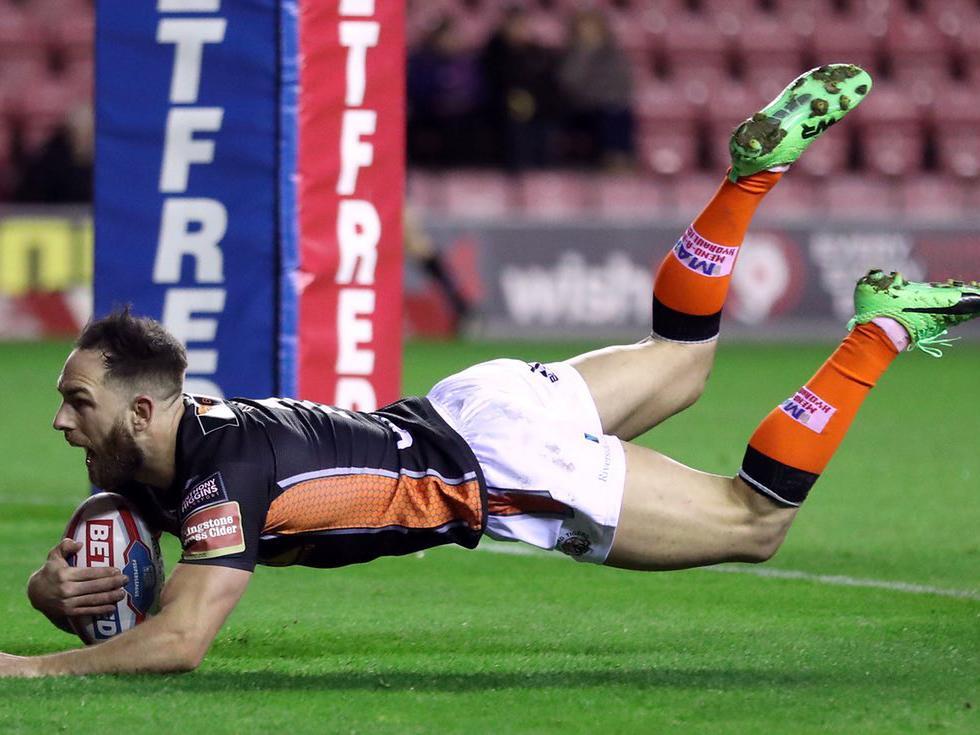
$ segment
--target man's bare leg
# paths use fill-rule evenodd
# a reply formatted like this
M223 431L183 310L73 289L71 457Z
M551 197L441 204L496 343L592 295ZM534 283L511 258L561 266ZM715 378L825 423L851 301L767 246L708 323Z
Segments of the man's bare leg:
M648 571L673 570L733 561L760 562L769 558L777 551L799 508L778 505L755 491L741 479L710 474L691 469L653 450L624 442L627 467L626 485L620 518L611 552L605 564L609 566Z
M619 523L607 565L646 570L674 569L730 561L765 561L777 551L800 505L835 452L868 393L908 341L903 327L893 321L858 325L817 372L795 395L769 413L751 437L738 477L724 477L695 471L648 449L625 443L627 475Z
M650 337L637 344L613 346L576 356L568 361L583 376L599 412L604 432L626 440L634 438L696 402L703 391L714 362L717 340L693 345L669 342Z

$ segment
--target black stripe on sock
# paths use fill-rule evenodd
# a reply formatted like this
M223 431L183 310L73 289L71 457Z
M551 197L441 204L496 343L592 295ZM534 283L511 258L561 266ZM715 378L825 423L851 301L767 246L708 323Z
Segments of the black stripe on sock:
M804 501L819 475L786 465L766 456L749 445L744 456L740 474L754 490L765 496L789 506L798 506Z
M716 337L720 331L721 311L710 315L692 315L674 310L660 302L654 294L652 312L652 330L655 335L670 340L680 342L702 342Z

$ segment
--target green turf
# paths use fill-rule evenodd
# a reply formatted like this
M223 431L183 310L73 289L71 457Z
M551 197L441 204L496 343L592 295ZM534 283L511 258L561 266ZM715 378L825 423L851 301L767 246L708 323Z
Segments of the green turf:
M696 571L645 575L581 565L552 555L521 557L446 548L334 571L261 569L200 670L185 676L0 681L0 732L163 732L180 729L217 733L283 732L296 733L907 733L980 731L980 535L977 388L980 348L960 344L940 362L921 355L904 356L881 382L770 568L922 584L971 592L965 599ZM0 478L0 616L0 651L45 653L75 644L30 610L23 594L24 580L54 542L85 487L81 456L48 427L58 402L53 387L66 347L60 344L0 345L3 469ZM735 470L747 437L762 416L810 375L827 353L828 347L733 346L722 350L707 393L698 405L645 437L645 442L688 463L713 471ZM569 355L582 346L414 343L406 348L406 392L421 392L439 377L477 360L504 355L549 360Z

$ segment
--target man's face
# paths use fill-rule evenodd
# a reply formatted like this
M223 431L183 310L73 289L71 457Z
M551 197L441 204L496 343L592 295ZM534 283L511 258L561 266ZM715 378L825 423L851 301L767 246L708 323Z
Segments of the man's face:
M135 439L130 422L130 402L121 387L105 381L105 370L100 352L93 350L76 350L68 357L58 382L58 389L64 398L52 424L55 429L63 432L70 445L82 447L87 451L85 460L90 481L100 489L115 490L132 481L144 462L144 456Z

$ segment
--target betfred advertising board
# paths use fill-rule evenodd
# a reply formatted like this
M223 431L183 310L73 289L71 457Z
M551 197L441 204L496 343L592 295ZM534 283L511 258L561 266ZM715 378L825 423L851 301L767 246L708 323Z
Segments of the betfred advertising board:
M278 2L274 0L158 0L154 4L100 0L97 6L95 240L95 315L129 303L137 313L156 317L188 347L187 391L213 395L297 395L365 410L397 397L400 371L400 241L404 52L402 3L365 0Z

